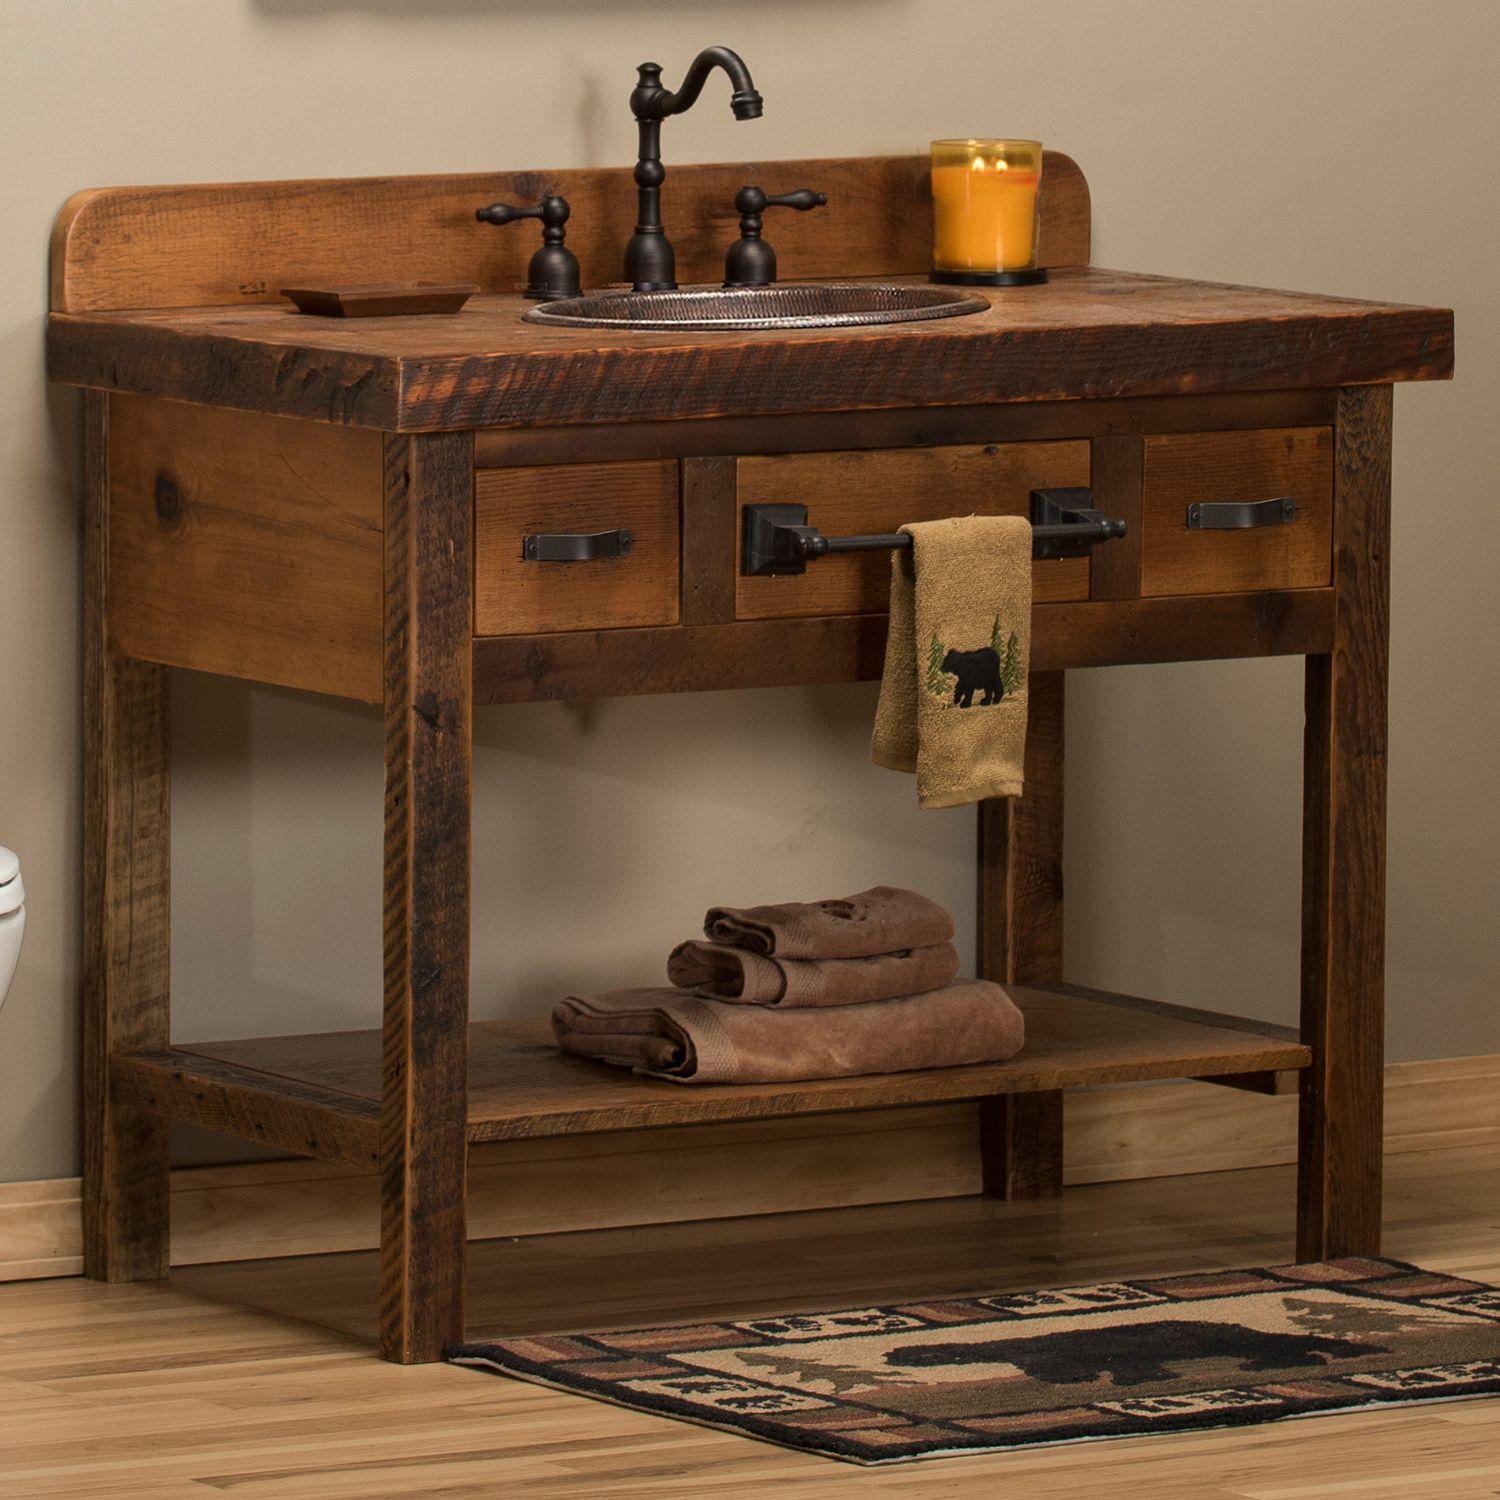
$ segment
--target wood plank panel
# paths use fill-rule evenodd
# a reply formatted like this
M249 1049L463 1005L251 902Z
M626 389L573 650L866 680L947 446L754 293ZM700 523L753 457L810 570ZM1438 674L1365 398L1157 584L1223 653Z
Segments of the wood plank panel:
M1379 1253L1381 1234L1382 1069L1384 1050L1385 861L1392 393L1388 386L1342 391L1336 427L1335 572L1338 600L1332 649L1307 659L1303 814L1302 1033L1315 1059L1303 1082L1300 1139L1298 1254L1302 1259Z
M1214 432L1146 437L1144 448L1141 593L1148 595L1178 595L1324 587L1330 582L1333 517L1333 428L1318 426L1247 432ZM1204 501L1255 501L1287 497L1296 500L1294 521L1240 531L1191 529L1186 520L1188 507Z
M96 189L75 194L59 213L52 239L52 307L59 312L275 302L286 285L352 285L422 281L477 284L489 291L520 290L536 240L528 225L500 229L474 221L475 210L493 201L534 202L546 193L561 193L571 201L568 243L579 257L586 288L617 281L637 210L631 167L504 171L474 174ZM737 233L736 190L746 182L807 180L830 197L817 215L784 215L775 241L783 279L924 273L930 264L932 224L927 155L700 165L672 163L665 200L681 281L720 282L725 248ZM1044 156L1040 253L1051 266L1087 265L1090 239L1089 193L1077 164L1058 152Z
M160 1051L115 1056L111 1065L111 1083L121 1102L141 1111L164 1116L266 1146L322 1160L374 1167L378 1159L380 1108L378 1102L286 1079L279 1080L273 1096L268 1096L261 1075L167 1048Z
M522 635L583 628L598 629L676 624L679 616L680 520L679 465L673 460L479 471L475 485L474 630L479 636ZM619 528L630 530L634 540L628 556L583 562L538 562L522 558L522 538L531 533L594 533Z
M1065 678L1062 672L1032 673L1029 685L1024 794L1017 799L987 799L978 806L978 932L977 973L1003 984L1059 982L1063 971L1063 882ZM1054 1196L1062 1187L1064 1147L1064 1096L1059 1090L1035 1093L996 1095L981 1101L979 1122L983 1186L985 1195L1006 1201Z
M1086 1000L1155 1017L1178 1020L1237 1033L1249 1033L1273 1040L1296 1042L1299 1037L1298 1029L1280 1023L1143 997L1138 997L1081 985L1038 982L1031 987L1047 993Z
M374 432L118 394L111 397L110 500L111 631L116 650L139 659L374 702L381 696L381 564L380 439Z
M380 1352L403 1364L434 1361L463 1334L466 1079L470 933L471 600L472 444L467 435L386 439L384 468L385 604L384 998L375 1098L380 1102L381 1226Z
M800 503L808 506L808 521L829 536L894 532L905 523L972 514L1027 515L1032 488L1087 486L1091 480L1089 444L1077 442L990 444L899 450L864 450L743 457L738 464L738 500L741 508L757 504ZM736 576L736 616L743 620L885 611L891 590L889 553L831 555L810 563L801 576ZM1040 601L1087 599L1089 562L1086 558L1033 563L1033 596Z
M82 1124L84 1269L90 1277L115 1283L165 1276L168 1262L168 1141L164 1121L115 1092L109 1058L118 1051L164 1048L169 1038L170 942L170 678L165 669L122 658L110 645L110 622L118 584L112 570L109 450L112 443L110 397L91 391L84 400L86 465L82 548L83 580L82 658L84 744L83 826Z
M1014 992L1027 1017L1027 1047L1007 1063L787 1084L689 1088L638 1077L558 1052L545 1020L475 1023L469 1030L469 1140L478 1141L825 1112L1164 1078L1203 1077L1304 1067L1309 1053L1289 1032L1252 1023L1241 1029L1215 1014L1200 1022L1189 1010L1058 988L1017 987ZM369 1101L381 1096L380 1036L372 1031L198 1044L175 1049L172 1066L191 1081L189 1055L261 1075L269 1102L289 1082Z
M1090 579L1092 597L1099 599L1138 599L1142 591L1143 515L1143 443L1138 433L1102 433L1092 441L1092 485L1095 507L1110 517L1125 521L1126 535L1094 550Z
M990 306L969 316L873 327L705 332L552 328L523 321L530 304L517 295L477 296L452 318L318 319L270 306L52 315L48 335L49 370L53 380L406 432L513 426L572 426L783 414L1262 391L1449 377L1453 358L1452 312L1084 268L1058 270L1047 286L976 292Z
M805 412L773 416L665 422L636 421L589 428L486 429L475 433L476 465L486 467L677 457L916 447L1056 439L1121 437L1153 432L1222 430L1332 424L1336 393L1315 389L1109 400L1085 403L1070 401L849 412Z
M484 704L776 686L879 678L887 639L885 616L852 616L841 618L762 622L656 629L571 632L525 637L478 638L472 643L476 701Z
M740 622L733 625L557 633L527 637L475 639L473 655L476 700L484 704L861 680L880 677L887 628L884 614L837 617ZM1033 610L1032 666L1038 672L1085 666L1308 653L1325 650L1332 636L1333 593L1332 589L1211 597L1039 604Z
M737 549L737 463L732 456L685 456L681 461L682 487L682 623L689 625L724 624L734 620Z
M468 1226L471 1240L939 1198L978 1193L982 1179L973 1147L979 1105L970 1101L831 1115L481 1144L470 1150ZM1296 1104L1192 1083L1077 1091L1070 1097L1065 1181L1073 1185L1259 1167L1296 1159ZM378 1175L355 1167L306 1159L176 1169L171 1180L172 1262L177 1266L374 1248L378 1242ZM1451 1163L1500 1145L1500 1055L1397 1063L1386 1068L1386 1156L1441 1153ZM0 1282L77 1275L82 1267L79 1179L74 1178L0 1185ZM1215 1197L1238 1179L1215 1183Z

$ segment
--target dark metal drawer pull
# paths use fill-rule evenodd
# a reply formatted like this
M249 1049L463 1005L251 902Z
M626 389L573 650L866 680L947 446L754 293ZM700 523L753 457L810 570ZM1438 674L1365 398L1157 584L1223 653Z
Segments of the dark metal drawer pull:
M905 549L911 546L911 536L905 532L828 537L807 523L806 505L746 505L743 520L742 572L750 576L802 574L808 560L839 553ZM1031 491L1033 555L1036 559L1086 556L1093 545L1125 536L1126 523L1092 508L1092 492L1087 488L1067 488Z
M1248 529L1290 523L1295 519L1296 509L1295 500L1289 496L1255 501L1222 501L1195 503L1186 508L1186 526L1190 529L1216 530L1231 529Z
M545 562L573 562L614 559L628 555L634 543L633 534L628 529L619 528L590 534L530 534L523 539L523 560Z

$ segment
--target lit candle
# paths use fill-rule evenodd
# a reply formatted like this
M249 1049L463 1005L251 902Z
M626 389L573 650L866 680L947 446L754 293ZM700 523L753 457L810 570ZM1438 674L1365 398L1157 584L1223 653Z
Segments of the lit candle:
M1043 150L1036 141L965 139L932 143L932 189L934 204L934 279L1001 283L1045 279L1036 269L1037 205Z

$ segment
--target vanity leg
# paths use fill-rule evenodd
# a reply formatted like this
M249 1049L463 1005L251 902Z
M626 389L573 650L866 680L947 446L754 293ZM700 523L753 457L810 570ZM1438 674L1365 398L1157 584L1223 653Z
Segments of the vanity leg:
M463 1336L470 901L471 587L472 439L467 435L388 436L385 447L385 747L383 1096L380 1138L381 1256L380 1353L402 1364L434 1361Z
M1064 673L1032 673L1029 682L1029 710L1024 795L1018 799L989 799L979 805L977 973L998 982L1056 982L1062 979L1063 891L1062 863L1064 736ZM1008 1200L1051 1197L1062 1191L1064 1095L1059 1091L989 1096L980 1102L980 1136L984 1196Z
M1332 653L1307 658L1304 788L1302 962L1302 1034L1314 1056L1301 1084L1298 1191L1298 1258L1304 1261L1378 1253L1381 1239L1388 598L1389 591L1391 388L1346 388L1338 396L1335 439L1334 577L1337 599Z
M83 928L83 1237L85 1274L108 1283L160 1279L169 1269L169 1168L167 1120L116 1102L108 1073L114 1053L164 1050L169 1044L169 676L167 669L119 657L110 647L108 622L109 556L108 395L93 391L85 393L86 490L83 535L84 601L82 664L84 697Z

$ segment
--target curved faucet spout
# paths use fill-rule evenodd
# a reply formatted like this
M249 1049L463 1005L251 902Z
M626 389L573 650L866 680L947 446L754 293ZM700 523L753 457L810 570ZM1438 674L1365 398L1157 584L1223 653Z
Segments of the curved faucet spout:
M708 78L716 68L722 68L734 87L730 105L737 119L746 120L760 117L763 111L763 101L742 58L735 51L723 46L712 46L702 50L691 64L680 88L674 92L660 87L660 65L652 63L642 64L639 69L639 86L632 96L632 108L638 120L659 120L687 111L696 103Z
M662 226L660 190L666 174L661 160L660 139L662 120L687 111L697 101L711 72L722 68L734 87L730 105L737 120L760 118L764 103L742 58L728 47L710 46L699 53L690 66L680 88L674 92L661 86L661 65L650 61L638 66L638 82L630 97L630 106L638 126L639 146L634 176L638 193L637 223L625 254L625 275L638 293L675 289L675 254Z

